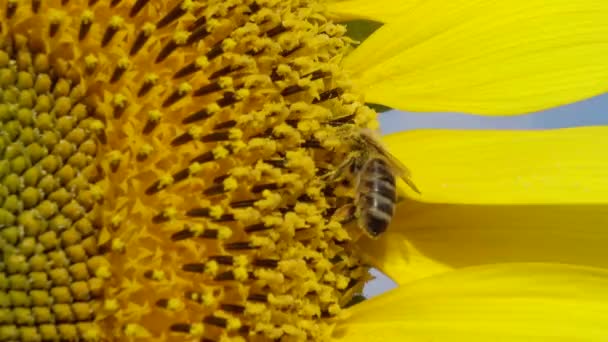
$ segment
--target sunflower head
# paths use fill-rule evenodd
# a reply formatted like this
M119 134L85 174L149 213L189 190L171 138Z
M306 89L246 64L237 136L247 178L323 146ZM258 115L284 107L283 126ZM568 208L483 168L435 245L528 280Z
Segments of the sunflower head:
M349 185L324 182L320 176L333 170L350 148L336 133L340 126L376 127L375 115L350 88L349 78L339 69L340 58L350 46L344 27L327 20L314 1L73 1L7 1L0 1L3 16L0 46L0 242L4 256L0 276L0 340L72 340L129 339L156 340L201 338L205 341L231 339L326 339L331 333L334 319L367 278L367 268L356 252L351 234L333 214L340 205L353 199Z

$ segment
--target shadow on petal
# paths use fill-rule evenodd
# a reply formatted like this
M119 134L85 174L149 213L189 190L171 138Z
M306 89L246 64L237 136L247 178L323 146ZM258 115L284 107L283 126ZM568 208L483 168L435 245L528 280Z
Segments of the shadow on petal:
M399 205L392 227L377 241L365 240L360 241L376 267L401 284L454 268L485 264L511 262L543 262L562 263L601 267L608 267L608 254L605 249L608 242L608 206L598 205L499 205L472 205L432 204L407 201Z

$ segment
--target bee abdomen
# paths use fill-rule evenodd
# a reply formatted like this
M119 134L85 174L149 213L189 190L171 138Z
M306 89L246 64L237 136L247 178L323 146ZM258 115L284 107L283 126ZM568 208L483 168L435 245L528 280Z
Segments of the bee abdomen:
M392 219L392 215L380 210L372 208L367 208L360 211L359 222L359 226L363 228L371 237L376 237L383 233L388 227Z
M358 192L362 195L370 195L374 196L379 195L392 204L395 202L396 196L395 178L392 171L383 159L375 158L368 162L364 169L360 180Z
M378 158L374 158L367 163L362 171L358 192L359 195L357 205L360 227L373 237L378 236L386 230L392 218L394 211L396 195L395 179L391 170L384 160Z

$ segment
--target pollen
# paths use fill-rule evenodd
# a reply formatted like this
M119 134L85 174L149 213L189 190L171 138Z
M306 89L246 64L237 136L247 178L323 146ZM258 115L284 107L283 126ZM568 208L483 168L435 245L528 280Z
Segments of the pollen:
M350 148L338 135L340 128L377 127L376 113L363 105L361 96L353 92L338 63L351 47L343 27L328 20L313 0L264 1L260 0L158 1L28 1L0 0L0 220L0 242L3 252L0 280L0 341L80 340L85 341L214 341L321 340L329 337L342 307L366 282L368 265L358 257L355 235L333 214L352 196L321 176L336 169Z

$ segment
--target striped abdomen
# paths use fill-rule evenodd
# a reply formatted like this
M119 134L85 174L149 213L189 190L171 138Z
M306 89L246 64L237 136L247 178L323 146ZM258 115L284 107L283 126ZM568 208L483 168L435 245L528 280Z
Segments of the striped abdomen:
M363 229L372 237L376 237L385 231L390 223L394 212L396 197L395 177L390 167L384 159L380 158L371 158L363 167L359 175L356 204L357 208L358 225Z

